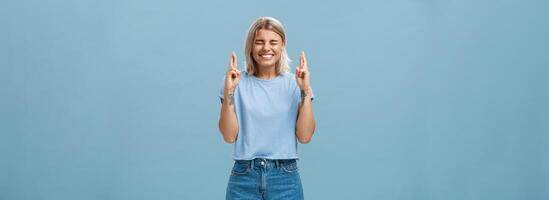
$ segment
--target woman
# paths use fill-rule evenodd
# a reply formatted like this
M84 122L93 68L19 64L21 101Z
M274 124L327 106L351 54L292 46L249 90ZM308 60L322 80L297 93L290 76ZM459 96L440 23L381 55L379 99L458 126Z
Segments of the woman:
M302 51L300 58L300 64L297 68L295 75L289 72L289 59L285 48L286 44L286 38L284 28L278 20L270 17L261 17L254 21L248 32L245 45L246 71L241 73L237 68L237 55L232 53L229 68L225 76L224 85L220 93L222 105L219 123L219 128L226 142L235 144L233 157L235 161L228 184L226 199L303 199L303 192L296 162L298 158L296 140L303 144L307 143L311 140L315 127L315 123L312 106L313 94L310 84L306 58Z

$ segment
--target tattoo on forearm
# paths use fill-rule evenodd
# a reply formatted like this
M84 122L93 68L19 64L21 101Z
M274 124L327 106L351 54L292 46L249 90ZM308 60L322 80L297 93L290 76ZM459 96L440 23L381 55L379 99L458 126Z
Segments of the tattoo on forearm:
M302 106L305 99L307 96L306 92L303 90L301 90L301 104Z
M233 105L234 103L234 93L229 93L229 105Z

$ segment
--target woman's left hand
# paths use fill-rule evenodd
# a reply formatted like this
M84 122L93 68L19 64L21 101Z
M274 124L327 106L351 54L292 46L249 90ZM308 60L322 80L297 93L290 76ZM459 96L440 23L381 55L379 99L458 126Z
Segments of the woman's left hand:
M304 52L301 52L300 59L300 64L296 69L296 80L298 85L302 91L306 91L308 94L310 89L309 74L306 57Z

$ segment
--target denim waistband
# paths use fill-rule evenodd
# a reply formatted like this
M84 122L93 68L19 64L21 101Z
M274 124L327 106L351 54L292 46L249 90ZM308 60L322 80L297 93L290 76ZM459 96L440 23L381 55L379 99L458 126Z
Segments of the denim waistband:
M235 160L235 162L243 164L250 165L251 168L258 167L265 167L269 168L273 167L277 167L277 168L285 165L293 163L297 161L297 159L270 159L260 158L256 158L252 160Z

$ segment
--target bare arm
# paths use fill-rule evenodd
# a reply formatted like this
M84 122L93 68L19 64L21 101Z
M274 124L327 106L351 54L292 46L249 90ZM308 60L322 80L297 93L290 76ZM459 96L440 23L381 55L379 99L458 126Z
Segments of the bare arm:
M301 102L298 108L298 115L296 125L296 136L299 142L303 144L309 143L312 138L316 126L314 116L311 97L312 96L312 92L310 88L309 77L309 73L308 69L307 62L304 52L302 52L300 59L300 66L296 70L296 80L300 88L301 92Z
M219 129L222 135L225 142L230 143L234 143L236 140L239 128L239 127L235 111L234 100L234 92L237 85L240 79L240 72L236 69L237 59L236 54L233 52L231 56L231 61L227 72L225 78L224 92L224 96L221 108L219 123Z
M316 126L314 117L310 89L308 90L301 90L301 102L298 108L298 117L296 127L296 135L300 143L305 144L309 143L312 138L314 131Z

